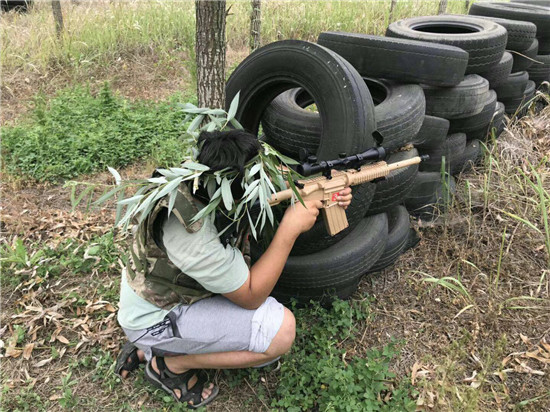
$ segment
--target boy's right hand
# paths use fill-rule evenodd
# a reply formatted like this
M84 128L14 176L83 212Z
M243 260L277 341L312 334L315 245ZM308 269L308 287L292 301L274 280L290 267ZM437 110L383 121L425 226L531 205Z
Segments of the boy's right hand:
M296 237L312 228L319 214L319 209L323 207L322 201L305 201L306 208L299 202L294 203L294 207L290 206L286 210L282 220L279 226L279 230L283 230L291 234Z

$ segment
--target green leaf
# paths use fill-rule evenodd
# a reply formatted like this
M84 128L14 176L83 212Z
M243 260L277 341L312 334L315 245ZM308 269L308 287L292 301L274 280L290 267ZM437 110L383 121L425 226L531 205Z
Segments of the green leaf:
M170 170L160 168L155 170L158 172L169 179L172 179L176 177L178 175Z
M118 185L121 183L122 179L120 175L114 168L108 167L109 172L113 175L115 179L116 185Z
M287 177L287 181L294 194L296 197L305 208L306 206L297 188L296 187L291 175L292 174L288 174Z
M234 118L232 119L229 120L229 121L235 129L244 130L244 127L240 124L241 123Z
M233 202L234 202L231 190L231 184L229 180L230 179L224 178L222 181L221 186L221 190L223 201L225 208L229 211L231 210L233 206Z
M203 115L198 115L191 123L188 128L187 131L189 133L194 131L199 127L203 120L205 116Z
M190 169L196 171L207 171L211 169L207 166L199 163L191 162L186 162L182 165L186 167L184 168Z
M243 193L242 199L245 199L252 191L255 187L257 187L260 182L260 180L256 180L249 184L245 190L244 195Z
M145 196L143 195L136 195L130 198L124 199L116 203L122 205L126 205L134 203L139 201Z
M174 167L170 168L170 170L174 175L174 177L179 175L180 176L187 176L193 173L193 171L186 168L179 168Z
M230 121L234 118L238 108L240 94L240 90L234 97L230 105L229 109L227 113L227 120Z
M211 132L215 130L217 126L218 125L214 122L211 122L207 124L206 130L207 132Z
M156 200L161 198L166 195L173 190L177 188L183 179L183 177L179 177L175 179L166 184L162 189L156 189L159 190L158 193L153 200Z
M186 113L194 114L198 114L202 115L204 114L209 110L206 108L200 108L197 107L193 108L183 109L182 111Z
M122 186L115 186L115 187L106 193L104 194L98 199L93 203L97 205L98 205L103 203L109 199L116 194L119 190L124 189L124 187Z
M177 198L177 190L175 191L171 191L169 195L168 214L169 217L174 206L176 198Z
M116 211L115 222L119 221L121 215L125 205L117 204ZM120 201L124 199L125 191L123 188L119 193L118 197L118 201Z
M221 197L211 201L207 206L202 209L192 218L192 222L195 222L208 215L214 211L218 206L221 201Z
M163 177L159 177L151 178L147 179L148 182L158 184L163 184L167 183L167 181L166 177L162 176Z
M256 163L250 170L248 176L250 178L252 177L262 169L262 164L260 163Z
M210 109L205 112L205 114L220 116L223 116L227 114L225 110L221 109Z
M250 230L252 235L253 235L254 239L258 239L257 238L256 230L251 217L249 210L247 210L246 214L247 214L250 226Z

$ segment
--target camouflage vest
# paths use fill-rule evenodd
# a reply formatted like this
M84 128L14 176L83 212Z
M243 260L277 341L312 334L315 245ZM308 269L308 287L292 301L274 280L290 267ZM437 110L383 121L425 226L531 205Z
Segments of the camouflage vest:
M155 233L160 232L156 226L161 223L155 222L161 213L166 215L168 206L168 195L159 200L147 217L141 224L136 224L133 229L134 235L126 267L128 284L142 298L155 305L164 309L169 310L177 304L191 304L199 300L214 295L195 280L184 273L170 261L164 249L162 242ZM183 184L178 188L178 192L172 212L189 233L199 232L204 223L203 219L193 223L189 223L198 211L187 186Z

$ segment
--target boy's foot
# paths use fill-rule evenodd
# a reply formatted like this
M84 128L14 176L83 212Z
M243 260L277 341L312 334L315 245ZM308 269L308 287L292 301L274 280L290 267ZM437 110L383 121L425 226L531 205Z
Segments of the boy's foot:
M120 375L123 379L127 378L128 374L132 371L139 368L140 363L145 363L145 355L143 351L139 349L134 345L130 342L126 342L123 346L118 356L115 368L115 372Z
M178 401L183 402L187 402L190 408L196 409L209 403L217 396L219 389L212 383L206 383L208 377L204 370L190 370L178 371L181 373L175 373L170 370L162 357L154 357L147 365L145 373L146 378L154 385L163 389L174 397Z

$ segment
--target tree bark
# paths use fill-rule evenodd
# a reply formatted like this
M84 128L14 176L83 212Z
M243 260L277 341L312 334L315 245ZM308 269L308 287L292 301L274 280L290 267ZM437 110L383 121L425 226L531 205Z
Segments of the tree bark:
M395 8L397 4L397 0L391 0L389 15L388 20L388 24L392 23L394 18L394 16Z
M60 38L64 30L63 16L62 13L60 2L60 0L52 0L51 5L52 3L52 8L55 25L56 31L58 38Z
M447 6L448 0L440 0L439 5L438 11L438 15L440 15L446 13Z
M250 38L250 42L249 44L251 53L260 47L261 39L261 0L252 0L251 3L252 8L251 13Z
M225 37L226 15L226 0L211 1L207 0L195 0L196 10L196 43L195 48L196 56L197 78L197 87L198 103L199 107L224 108L225 104L225 70L226 48Z
M468 13L470 6L470 2L471 4L470 0L465 0L465 12Z

